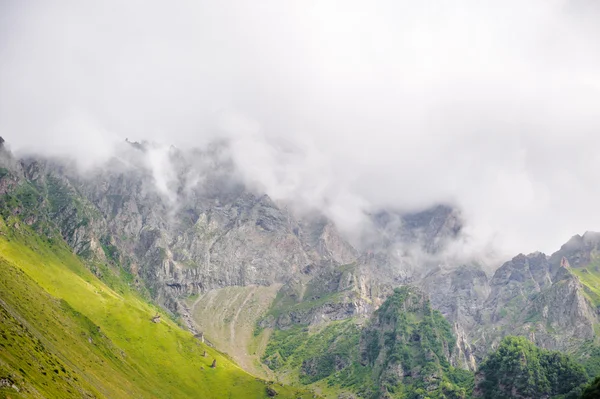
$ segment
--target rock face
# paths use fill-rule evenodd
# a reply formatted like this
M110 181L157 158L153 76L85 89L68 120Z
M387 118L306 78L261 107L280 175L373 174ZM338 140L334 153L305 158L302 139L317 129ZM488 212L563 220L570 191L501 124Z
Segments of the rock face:
M317 269L323 264L350 262L355 259L356 251L341 238L330 221L295 220L287 209L279 207L267 196L247 190L231 173L229 164L221 160L218 146L203 152L184 153L171 148L165 155L176 170L152 172L145 160L154 150L150 145L128 145L117 158L107 166L82 176L76 170L56 161L28 159L15 163L16 167L0 183L7 191L19 184L32 188L37 193L49 193L41 201L47 209L47 215L77 254L112 261L123 266L149 288L159 302L176 312L182 311L176 299L216 288L239 285L268 285L287 282L307 269ZM41 211L34 222L40 224L45 216Z
M377 213L373 216L376 228L381 232L383 237L382 244L389 246L400 243L404 246L417 245L421 246L424 251L430 253L436 253L443 249L448 242L459 234L463 227L459 212L455 209L443 205L439 205L421 212L400 214L385 210Z
M593 325L597 322L597 314L592 305L585 295L586 288L568 265L570 260L558 253L548 257L541 253L535 253L526 256L521 254L501 266L490 280L490 294L481 307L479 323L470 332L471 341L480 341L476 353L480 358L491 348L495 347L504 335L524 335L540 346L547 349L570 350L595 337Z
M0 186L10 191L17 185L31 187L44 211L31 215L31 223L38 224L45 222L56 227L75 252L86 257L120 265L133 275L136 284L147 287L157 301L174 312L185 313L179 299L213 289L235 286L285 284L285 291L295 284L304 287L310 280L324 292L354 292L336 304L326 304L321 315L295 315L296 319L310 317L314 320L330 320L371 312L390 294L395 286L415 279L421 271L412 254L398 250L409 243L412 249L427 253L439 250L445 241L460 231L459 217L451 208L441 207L415 214L379 213L373 216L376 241L365 253L359 252L340 235L332 221L320 215L297 217L284 206L275 204L268 196L250 189L237 179L234 166L226 155L227 148L218 144L201 151L164 150L151 145L126 142L108 164L84 174L62 160L31 158L15 161L7 151L2 158L12 171L0 180ZM334 279L327 287L318 282L328 278ZM353 264L353 270L342 271L340 267ZM304 292L298 292L297 299L304 300Z
M471 265L461 265L451 269L437 268L431 271L422 281L422 286L429 294L434 307L442 312L446 318L459 324L463 329L470 331L481 322L481 313L483 305L490 294L490 288L487 276L476 263Z

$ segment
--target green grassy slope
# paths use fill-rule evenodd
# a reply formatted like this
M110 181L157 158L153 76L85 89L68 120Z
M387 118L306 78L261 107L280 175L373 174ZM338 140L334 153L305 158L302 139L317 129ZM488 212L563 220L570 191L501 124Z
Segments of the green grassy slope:
M594 307L600 307L600 260L596 259L585 267L577 268L570 268L571 272L575 274L583 285L585 294Z
M370 368L361 366L358 362L360 338L360 327L353 318L342 321L337 321L315 326L295 326L287 330L276 329L272 331L261 361L276 372L281 381L287 384L306 385L327 398L338 398L340 394L356 391L360 386L370 385L369 374Z
M90 272L63 242L50 242L38 236L14 218L6 223L0 219L0 397L35 397L62 398L74 397L145 398L268 398L267 383L246 373L223 355L203 344L166 317L157 324L150 320L158 311L129 289L118 293L110 289ZM278 392L278 397L309 397L295 389L273 384L271 388ZM214 358L218 367L210 368Z
M600 261L597 257L593 257L591 262L583 267L573 267L569 270L578 277L583 287L584 294L592 306L597 309L600 308ZM596 332L596 337L592 340L586 342L573 353L576 359L583 365L590 376L600 375L600 324L595 324L594 328Z

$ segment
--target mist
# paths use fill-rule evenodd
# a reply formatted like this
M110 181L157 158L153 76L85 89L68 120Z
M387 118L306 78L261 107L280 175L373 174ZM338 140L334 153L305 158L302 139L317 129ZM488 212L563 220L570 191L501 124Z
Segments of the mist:
M0 6L0 133L15 151L74 157L84 169L111 157L115 144L128 140L150 140L181 148L202 147L215 140L226 140L243 180L277 199L322 211L347 233L361 228L365 212L386 208L414 212L442 202L458 207L464 216L471 249L493 246L508 254L537 251L553 252L572 235L600 228L598 171L600 167L600 39L600 7L592 1L575 0L487 1L289 1L268 0L257 2L232 1L167 3L155 1L103 2L3 2ZM155 162L163 162L159 151Z

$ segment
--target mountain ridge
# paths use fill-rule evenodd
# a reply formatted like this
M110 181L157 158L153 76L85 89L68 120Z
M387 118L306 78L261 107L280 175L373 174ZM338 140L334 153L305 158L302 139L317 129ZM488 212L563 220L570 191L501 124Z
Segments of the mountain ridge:
M575 236L553 254L519 254L488 275L479 260L444 256L445 248L461 237L464 225L459 211L443 204L413 214L382 210L371 214L372 227L361 248L354 247L325 215L306 212L300 214L240 181L222 143L200 150L183 151L172 147L158 158L169 164L166 172L146 158L156 150L148 144L128 143L118 151L120 159L82 175L62 160L37 157L16 160L4 146L0 149L0 202L3 218L17 218L43 236L61 235L75 254L85 259L93 273L107 283L120 281L125 274L131 287L144 297L164 307L181 325L230 351L230 355L248 370L264 377L288 379L267 369L274 360L263 355L283 332L309 329L302 339L315 343L312 333L349 322L363 330L398 287L412 286L425 293L431 306L448 321L453 337L452 355L447 358L450 367L474 371L506 335L524 335L541 347L574 354L589 370L594 370L598 340L600 281L600 234L591 232ZM330 396L320 379L308 383ZM219 309L212 304L217 297L224 306ZM248 311L241 322L240 311ZM301 364L289 370L299 372Z

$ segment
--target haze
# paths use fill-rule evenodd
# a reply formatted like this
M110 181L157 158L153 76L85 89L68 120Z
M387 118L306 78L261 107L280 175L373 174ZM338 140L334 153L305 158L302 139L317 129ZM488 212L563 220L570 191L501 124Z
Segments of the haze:
M115 143L124 140L151 140L180 147L201 146L217 138L229 139L235 160L248 183L258 185L274 198L321 209L348 232L361 224L363 212L384 207L416 211L440 202L459 206L468 222L467 233L480 245L492 244L507 253L555 250L573 234L600 229L600 54L600 10L594 1L531 0L527 1L285 1L262 1L178 2L174 4L156 1L102 2L2 2L0 10L0 133L15 150L75 157L84 167L109 157Z

